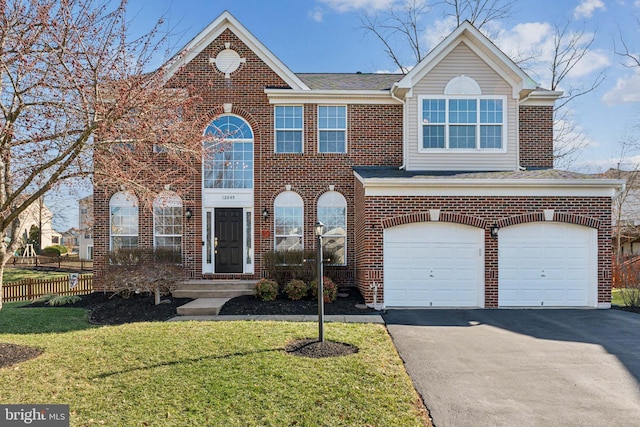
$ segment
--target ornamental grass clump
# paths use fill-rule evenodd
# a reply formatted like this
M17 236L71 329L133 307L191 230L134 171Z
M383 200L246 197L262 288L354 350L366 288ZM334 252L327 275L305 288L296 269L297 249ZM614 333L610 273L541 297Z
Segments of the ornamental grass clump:
M254 294L257 299L264 301L270 301L275 300L278 294L279 288L278 283L272 280L266 279L262 279L254 285Z
M291 300L299 300L303 298L307 295L308 291L308 285L302 280L295 279L288 282L285 287L284 290L287 296Z
M323 299L325 303L329 303L333 302L337 299L338 287L329 277L323 276ZM310 284L311 293L314 298L317 298L318 294L318 287L317 280L313 280Z

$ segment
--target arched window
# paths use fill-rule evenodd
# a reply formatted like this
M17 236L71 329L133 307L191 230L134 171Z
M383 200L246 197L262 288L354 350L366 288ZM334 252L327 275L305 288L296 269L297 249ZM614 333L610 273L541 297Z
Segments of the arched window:
M166 191L159 194L153 202L154 236L154 248L165 249L181 254L182 244L182 199L175 193L170 191Z
M285 191L277 196L274 202L275 242L275 251L303 250L303 200L298 194L292 191Z
M118 192L113 195L110 200L110 250L137 248L138 244L138 200L136 196L129 192Z
M253 189L253 133L248 123L237 115L222 115L211 123L207 128L205 132L203 167L203 188L230 189Z
M320 196L317 203L318 215L318 220L324 224L323 245L323 251L332 258L331 264L340 265L346 265L347 221L346 223L347 205L346 200L343 195L335 191L328 191Z

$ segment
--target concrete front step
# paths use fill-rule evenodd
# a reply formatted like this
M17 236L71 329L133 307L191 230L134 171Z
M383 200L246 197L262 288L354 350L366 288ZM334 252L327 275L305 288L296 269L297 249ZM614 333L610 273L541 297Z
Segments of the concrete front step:
M243 295L252 295L255 281L241 280L191 280L180 283L172 293L173 297L178 298L231 298Z
M176 308L178 316L213 316L218 315L222 306L231 298L200 298Z

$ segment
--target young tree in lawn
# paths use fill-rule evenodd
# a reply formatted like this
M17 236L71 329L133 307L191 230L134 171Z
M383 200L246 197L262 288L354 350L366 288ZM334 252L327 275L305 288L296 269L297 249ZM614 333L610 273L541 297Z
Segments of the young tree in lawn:
M150 62L158 56L164 40L159 32L160 20L146 35L133 40L129 38L126 16L126 0L115 4L84 0L5 0L0 3L0 198L0 231L5 242L0 245L0 284L4 266L19 243L15 232L19 227L19 215L46 193L62 183L85 178L99 178L93 172L94 161L101 164L99 179L104 183L128 186L143 196L153 190L142 185L154 172L145 156L110 148L133 139L136 147L163 146L168 157L184 166L196 164L200 154L202 127L195 117L184 117L194 101L186 91L168 91L165 87L164 68L149 73ZM185 179L181 176L163 176L164 181ZM2 305L2 292L0 287L0 309Z

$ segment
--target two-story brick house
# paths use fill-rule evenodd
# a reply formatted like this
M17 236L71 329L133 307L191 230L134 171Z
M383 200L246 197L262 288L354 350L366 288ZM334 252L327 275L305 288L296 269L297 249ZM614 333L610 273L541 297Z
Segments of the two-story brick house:
M168 189L168 183L157 182L158 203L146 210L136 204L135 195L96 182L94 197L94 245L97 275L102 271L105 252L121 247L170 247L181 250L189 277L216 279L255 279L263 276L262 255L268 250L315 249L313 226L318 219L326 224L324 241L336 256L331 271L338 283L357 285L368 303L375 301L388 307L610 306L611 258L611 199L623 182L553 170L553 106L560 93L542 89L470 23L463 23L408 74L295 74L226 11L190 42L170 65L167 87L196 89L202 99L201 112L209 115L210 124L202 134L224 135L224 148L203 157L201 172L192 177L192 185Z

